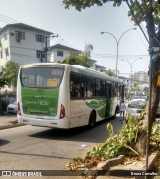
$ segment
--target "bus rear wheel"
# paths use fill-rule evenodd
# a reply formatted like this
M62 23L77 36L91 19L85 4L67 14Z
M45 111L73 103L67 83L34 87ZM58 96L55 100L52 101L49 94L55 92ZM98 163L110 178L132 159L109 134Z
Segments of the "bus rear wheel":
M89 122L88 127L91 129L95 127L96 123L96 112L94 111L92 111L89 118Z

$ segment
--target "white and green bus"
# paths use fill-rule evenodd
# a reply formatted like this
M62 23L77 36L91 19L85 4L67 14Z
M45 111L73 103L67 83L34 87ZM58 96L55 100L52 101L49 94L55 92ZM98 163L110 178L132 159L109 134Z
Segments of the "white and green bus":
M42 126L57 128L62 128L66 129L81 126L87 125L94 128L96 122L100 121L111 116L115 116L119 109L120 99L124 98L124 85L119 79L110 77L104 73L93 70L89 68L84 67L77 65L42 63L33 64L25 65L20 68L18 77L17 86L18 122L29 125Z

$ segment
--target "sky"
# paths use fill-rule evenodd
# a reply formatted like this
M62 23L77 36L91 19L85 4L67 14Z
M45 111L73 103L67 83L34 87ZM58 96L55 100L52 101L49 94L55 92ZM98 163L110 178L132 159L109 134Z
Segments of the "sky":
M117 68L121 76L128 76L131 72L131 65L132 67L132 72L144 71L146 72L148 71L149 63L148 44L138 26L136 30L127 30L135 27L133 23L130 19L127 14L128 9L125 5L118 7L113 7L112 3L107 3L101 7L94 6L81 11L82 12L77 11L73 8L65 9L62 0L0 0L1 7L0 10L0 26L1 28L8 24L21 22L53 33L56 35L58 34L58 37L52 38L51 45L54 45L60 43L63 45L71 47L78 50L84 50L85 44L93 44L93 50L91 53L91 58L97 61L96 64L101 65L109 69L116 70L116 64L117 44L115 38L118 40L120 39L118 46L118 64ZM146 33L145 25L143 23L142 27ZM108 32L113 35L107 34L109 33L102 34L99 32ZM116 36L114 39L112 35ZM123 32L128 31L125 33Z

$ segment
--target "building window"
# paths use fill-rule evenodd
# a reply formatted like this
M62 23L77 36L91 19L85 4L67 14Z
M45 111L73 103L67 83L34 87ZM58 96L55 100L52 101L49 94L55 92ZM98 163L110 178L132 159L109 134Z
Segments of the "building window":
M4 39L7 40L7 35L8 34L4 33Z
M14 36L14 33L12 32L11 31L10 36Z
M42 42L43 44L44 40L44 35L36 34L36 42Z
M57 51L57 56L59 56L63 57L63 51Z
M3 56L3 51L0 51L0 57L2 60Z
M9 51L7 47L5 50L6 56L9 56Z
M36 57L39 59L45 59L45 53L46 52L37 50L36 53Z
M17 31L16 32L16 39L23 40L25 40L25 32Z

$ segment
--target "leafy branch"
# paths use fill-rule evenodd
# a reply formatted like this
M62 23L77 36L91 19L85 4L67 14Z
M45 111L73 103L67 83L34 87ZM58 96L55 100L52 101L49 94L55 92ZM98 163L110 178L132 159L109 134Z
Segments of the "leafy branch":
M120 134L113 135L113 126L110 124L107 125L107 130L109 134L109 138L105 141L93 147L93 149L88 152L84 158L79 157L75 158L68 163L67 168L70 170L75 170L88 168L88 169L96 167L99 162L112 158L114 158L120 155L131 156L139 156L139 153L135 150L136 143L142 132L142 125L141 121L144 117L144 113L143 111L139 118L132 117L131 115L128 115L128 121L123 127L119 133ZM160 126L159 126L155 124L152 129L151 137L150 146L152 146L152 150L160 147Z

